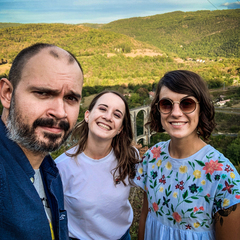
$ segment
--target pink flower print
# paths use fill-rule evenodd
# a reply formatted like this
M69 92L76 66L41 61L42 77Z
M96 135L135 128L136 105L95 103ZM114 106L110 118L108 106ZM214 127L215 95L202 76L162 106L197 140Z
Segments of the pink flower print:
M203 170L206 170L205 174L210 173L212 176L213 172L218 171L222 171L222 168L220 168L224 165L220 163L219 164L217 159L216 161L211 160L210 162L205 163L205 167L204 165Z
M240 195L236 195L235 197L236 199L240 199Z
M153 158L157 158L160 157L161 149L160 145L159 147L154 147L151 151L153 154Z
M174 220L176 220L176 222L179 222L177 223L181 222L182 218L181 217L177 212L173 212L172 217L173 215Z
M209 198L210 196L209 192L206 196Z
M196 212L200 209L196 208L198 207L194 207L193 211Z
M137 180L140 180L142 178L139 176L138 175Z
M177 189L179 189L179 184L178 184L174 187Z
M198 208L201 210L204 211L204 207L202 206Z
M159 208L156 202L155 202L151 205L153 205L153 208L155 212L158 211Z

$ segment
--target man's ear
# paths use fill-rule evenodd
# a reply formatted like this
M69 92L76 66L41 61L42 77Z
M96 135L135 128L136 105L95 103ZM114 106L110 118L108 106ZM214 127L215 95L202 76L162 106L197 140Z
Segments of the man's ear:
M13 88L11 83L8 79L4 78L3 77L0 81L0 99L2 104L4 108L9 109L10 107L11 100L13 91Z

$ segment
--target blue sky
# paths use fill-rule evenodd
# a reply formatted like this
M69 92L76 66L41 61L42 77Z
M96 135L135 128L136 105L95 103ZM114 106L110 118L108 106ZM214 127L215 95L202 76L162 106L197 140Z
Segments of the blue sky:
M239 0L227 2L223 0L145 0L0 0L0 22L34 23L70 23L74 24L79 23L108 23L112 21L125 18L149 16L169 12L177 11L179 10L184 12L202 10L219 10L240 8L240 4Z

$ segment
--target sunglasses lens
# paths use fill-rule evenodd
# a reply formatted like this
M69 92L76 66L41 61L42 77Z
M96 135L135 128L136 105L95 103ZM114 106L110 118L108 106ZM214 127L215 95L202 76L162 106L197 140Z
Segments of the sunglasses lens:
M187 99L183 99L180 103L180 107L182 111L186 113L190 113L194 111L196 107L196 103L193 99L189 98L185 98Z
M166 99L163 99L159 101L159 111L163 113L170 113L172 110L172 102L170 100Z

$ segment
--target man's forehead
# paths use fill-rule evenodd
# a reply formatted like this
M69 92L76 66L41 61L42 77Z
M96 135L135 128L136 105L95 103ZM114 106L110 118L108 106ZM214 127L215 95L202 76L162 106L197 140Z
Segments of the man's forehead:
M55 59L69 59L70 55L68 52L63 49L60 48L56 46L50 46L52 47L45 48L40 50L35 56L37 58L43 57L46 56L48 57L51 56Z

